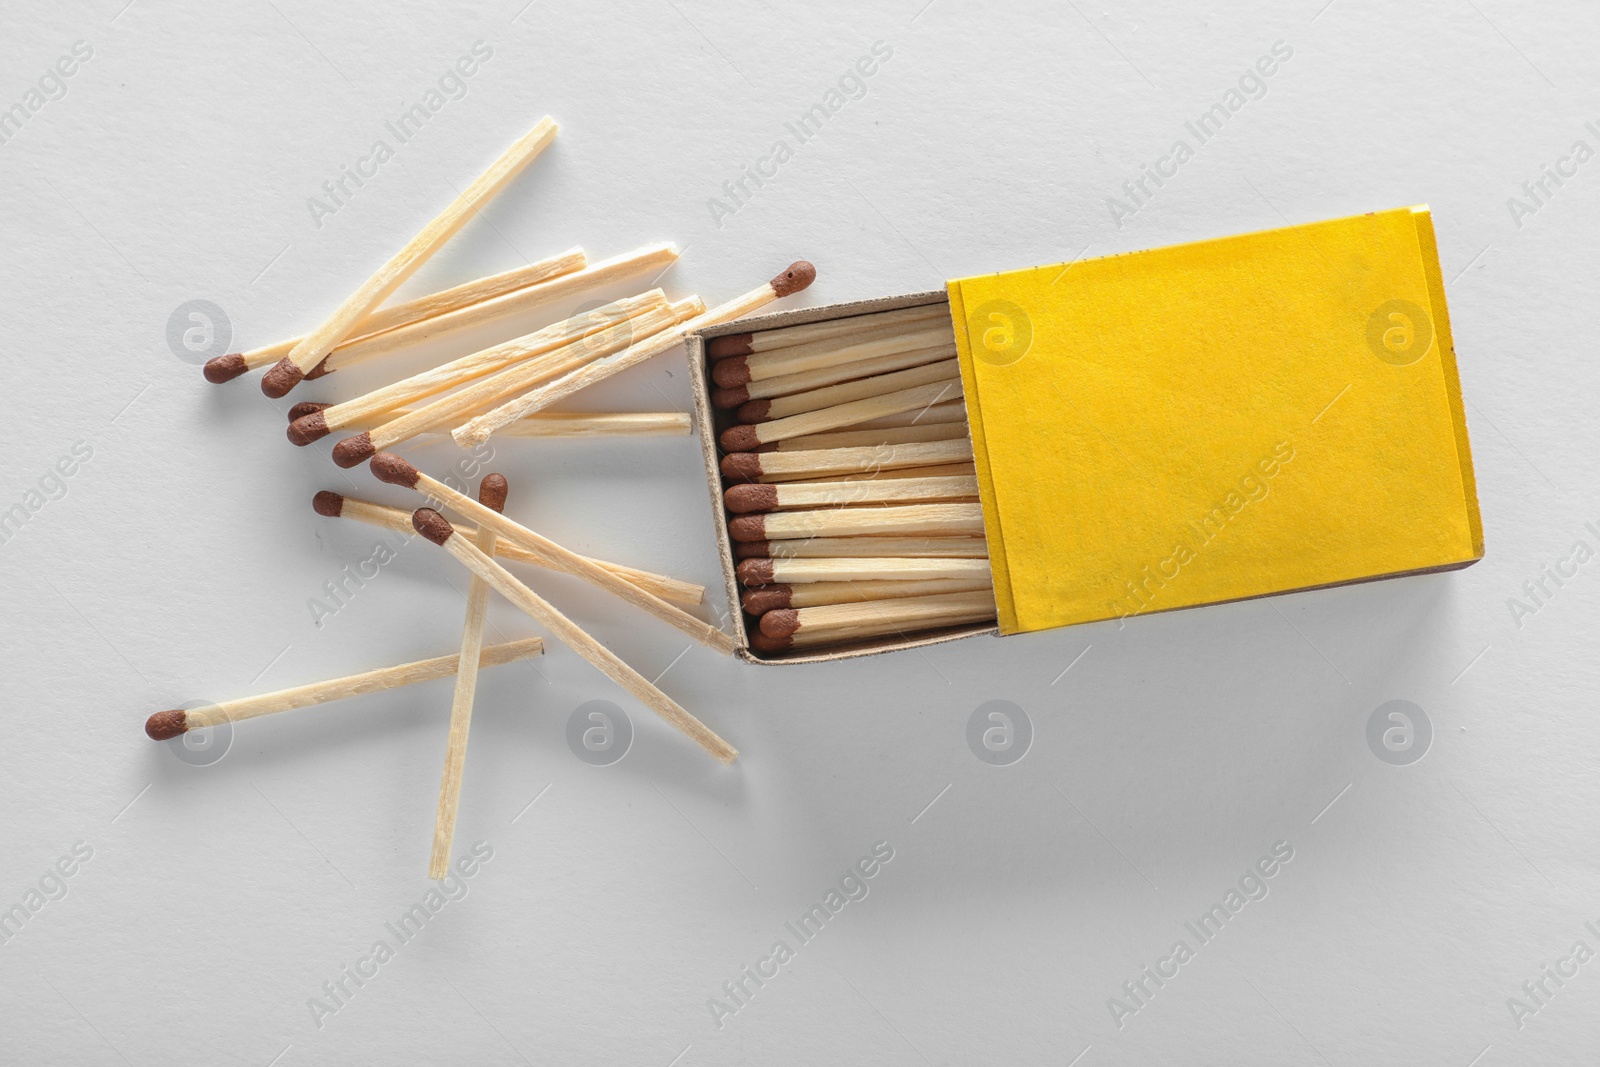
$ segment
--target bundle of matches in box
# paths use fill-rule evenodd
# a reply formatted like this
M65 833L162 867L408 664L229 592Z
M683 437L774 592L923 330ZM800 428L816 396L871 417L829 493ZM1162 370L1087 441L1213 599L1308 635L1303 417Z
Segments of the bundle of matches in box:
M703 602L703 587L574 553L503 514L510 486L499 473L484 477L477 500L428 475L390 449L421 436L447 434L458 445L474 447L495 434L520 438L593 435L688 434L692 420L682 413L551 413L548 406L681 345L690 332L735 320L806 288L816 276L811 264L800 260L757 288L708 310L697 296L671 302L659 288L625 297L338 403L304 402L289 409L289 440L302 447L340 430L354 431L334 445L331 457L344 468L368 461L378 479L424 494L428 505L408 512L326 491L314 494L316 513L419 533L454 556L472 575L459 652L198 709L161 711L147 719L146 734L160 741L208 727L454 675L456 681L429 876L447 875L478 669L543 653L538 637L485 647L483 637L488 596L497 593L724 764L736 758L737 750L503 567L500 559L569 574L602 588L717 651L730 655L738 647L732 635L684 610ZM532 308L646 271L663 272L678 256L671 244L655 244L590 266L580 249L403 303L380 306L491 198L553 141L557 126L547 116L525 135L310 333L272 345L215 358L204 367L206 379L219 384L264 367L261 389L272 399L284 396L301 382L462 331L506 322ZM453 524L441 510L471 521Z
M723 494L744 612L751 618L749 645L759 653L825 649L993 621L996 614L979 494L948 303L936 303L713 338L706 345L714 406L719 414Z

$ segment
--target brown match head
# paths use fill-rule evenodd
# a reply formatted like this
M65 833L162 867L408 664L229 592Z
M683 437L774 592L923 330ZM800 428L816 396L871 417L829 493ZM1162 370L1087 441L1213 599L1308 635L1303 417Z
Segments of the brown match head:
M736 408L749 400L749 391L747 387L742 386L733 388L715 388L712 393L712 402L714 406L720 409Z
M424 507L416 510L412 517L412 523L415 530L429 540L442 547L454 533L453 526L439 513L429 508Z
M315 512L326 517L341 517L344 500L343 495L330 491L323 490L316 493L313 498L313 507Z
M748 590L741 595L741 605L746 613L755 616L759 616L771 611L790 608L793 587L789 585L774 585L766 587Z
M287 436L290 442L298 446L304 446L322 438L331 432L323 412L319 410L296 419L288 425Z
M760 652L780 652L789 650L792 645L792 638L774 638L762 632L758 630L750 634L750 647Z
M203 374L207 381L217 385L234 379L246 373L249 368L242 354L233 353L211 358L203 365Z
M188 731L185 710L169 710L156 713L148 717L144 730L151 739L161 741L180 736Z
M816 269L810 262L802 260L794 263L782 273L772 279L770 283L778 298L783 298L804 290L812 284L816 276Z
M347 469L358 465L374 456L376 451L372 443L370 432L364 432L353 437L347 438L337 443L332 450L332 457L337 465Z
M750 333L742 333L712 339L707 346L707 352L711 358L717 359L741 355L747 355L751 353L751 343L754 336Z
M744 385L752 380L748 365L748 356L738 356L728 358L716 363L711 370L711 377L717 385L729 389Z
M316 412L324 410L333 405L323 402L301 402L292 406L287 413L287 421L292 423L301 418Z
M368 467L380 481L409 488L415 488L420 477L420 473L417 468L401 457L391 452L384 452L374 455Z
M724 498L725 505L728 510L737 514L769 511L778 507L778 493L776 487L770 484L746 483L732 486L725 491Z
M730 427L721 434L719 441L723 449L728 452L745 452L750 451L758 447L763 443L759 438L756 426L747 424Z
M324 359L318 362L305 376L308 379L317 379L333 372L327 365L327 360L325 356Z
M509 487L508 483L503 475L496 473L490 473L485 476L480 483L479 496L479 502L497 512L503 512L507 498Z
M787 639L792 637L800 627L797 609L782 608L770 611L761 616L760 630L763 635L776 639Z
M262 392L270 398L280 398L292 390L305 376L304 372L286 356L270 369L263 377L261 384Z
M754 481L762 475L761 458L759 454L748 452L726 454L720 462L721 473L731 480Z
M766 514L754 514L738 516L730 520L728 526L730 534L735 541L761 541L767 539L765 528Z
M771 584L775 576L774 561L769 558L747 558L736 565L736 574L742 584L748 587L761 586Z
M740 405L736 413L736 417L742 424L753 424L767 421L772 404L771 399L757 399Z
M742 560L771 557L771 542L765 541L756 542L738 543L733 546L735 559Z

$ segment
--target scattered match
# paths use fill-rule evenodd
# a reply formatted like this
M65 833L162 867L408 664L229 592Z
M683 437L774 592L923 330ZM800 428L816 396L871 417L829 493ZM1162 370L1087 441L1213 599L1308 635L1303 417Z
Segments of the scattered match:
M417 684L452 676L458 671L461 658L459 652L251 697L237 699L193 709L161 711L149 716L144 731L152 740L167 740L195 730ZM533 637L483 648L477 659L478 668L497 666L543 654L544 647L541 638Z

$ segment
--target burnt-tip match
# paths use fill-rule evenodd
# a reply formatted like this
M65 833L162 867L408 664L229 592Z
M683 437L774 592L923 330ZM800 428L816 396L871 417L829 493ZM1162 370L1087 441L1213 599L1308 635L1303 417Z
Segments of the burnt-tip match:
M146 734L154 740L167 740L193 730L338 700L348 697L426 682L456 674L460 661L459 651L447 655L265 694L187 710L167 710L150 715L145 726ZM544 650L541 639L534 637L483 648L478 660L479 667L491 667L538 655Z
M723 763L731 763L738 753L732 746L522 583L456 531L443 516L429 508L419 508L413 515L414 528L427 539L445 548L463 565L535 621Z

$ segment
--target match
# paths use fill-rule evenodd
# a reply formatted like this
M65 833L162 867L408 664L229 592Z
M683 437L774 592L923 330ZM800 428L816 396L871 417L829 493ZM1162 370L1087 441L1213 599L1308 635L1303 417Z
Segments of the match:
M965 427L966 415L964 399L958 398L928 407L925 411L900 413L856 424L854 428L858 430L906 427L942 423L958 423Z
M491 199L554 140L558 127L548 115L509 148L455 200L340 305L321 326L301 339L285 357L262 377L262 391L273 399L288 394L333 348L348 337L357 324L393 292L469 221L484 203Z
M513 423L501 432L504 436L538 438L631 436L687 436L693 432L693 419L689 413L672 411L609 413L581 412L539 413ZM292 424L298 419L333 406L329 403L303 402L293 406L288 413L288 421ZM387 418L407 414L413 409L400 408L352 424L367 429L374 428ZM439 434L439 430L430 430L427 434Z
M983 591L903 598L878 602L840 604L798 609L779 609L762 614L759 625L759 640L752 634L752 645L764 651L777 651L866 639L892 633L903 637L910 633L993 620L996 610L991 591Z
M987 559L987 539L979 537L953 537L907 538L865 536L861 537L822 537L767 541L740 542L734 545L736 560L767 558L775 560L804 559L901 558Z
M194 730L416 684L451 676L458 671L461 657L458 652L447 655L270 693L187 710L172 710L155 713L148 718L144 731L154 740L166 740ZM543 654L543 641L534 637L483 648L477 662L480 668L496 666Z
M649 336L693 316L703 305L693 297L653 310L556 349L535 360L529 360L447 394L375 428L338 442L331 455L340 467L350 468L423 432L433 430L556 375L628 346L642 336Z
M667 351L679 344L688 333L748 315L771 301L792 295L805 289L815 280L815 268L807 261L796 261L786 270L755 289L631 347L611 357L594 361L456 428L452 434L458 445L469 446L481 443L501 427Z
M894 503L911 503L976 500L978 493L977 477L973 475L952 477L881 479L857 481L828 481L776 484L747 483L731 486L724 492L724 504L731 513L742 514L787 509Z
M450 853L456 820L477 680L477 661L481 651L490 587L482 578L474 574L469 583L461 647L452 703L445 764L442 779L428 876L435 880L444 878L450 871ZM491 472L480 481L479 502L497 512L503 512L508 490L506 478ZM497 536L493 529L482 529L473 538L476 548L488 559L494 555Z
M801 451L900 444L950 440L967 440L967 427L961 423L932 423L925 425L918 425L872 430L841 430L787 439L767 448L777 451Z
M972 462L973 455L971 443L964 438L959 440L947 440L880 447L857 447L788 452L730 452L721 459L721 473L730 480L763 481L782 476L809 477L870 473L901 468Z
M983 534L982 508L976 503L961 503L826 509L743 515L730 519L728 526L730 534L736 541L759 541L810 536L854 536L879 534L910 535L969 536Z
M896 392L917 386L960 382L959 362L953 357L893 372L852 380L808 391L764 399L751 400L739 406L736 416L741 423L758 423L785 418Z
M724 764L732 763L738 752L701 722L532 591L461 535L436 511L422 507L413 514L413 524L417 531L455 556L464 566L647 706L651 708Z
M349 344L386 331L484 302L505 294L583 270L588 262L582 248L574 248L553 257L390 306L374 309L352 329ZM203 367L204 377L215 385L230 381L249 371L274 364L288 354L304 338L296 337L242 353L233 353L212 358ZM330 371L339 352L337 346L321 364Z
M628 297L483 350L468 355L375 390L360 397L307 414L291 422L287 437L294 444L304 446L330 433L395 410L504 369L523 360L537 357L667 305L664 291L658 289Z
M737 645L729 635L589 560L566 549L425 474L397 455L385 452L375 456L369 467L380 480L416 490L476 522L480 529L488 527L504 538L548 559L552 568L584 579L616 595L675 627L709 647L729 655Z
M815 558L745 558L737 565L736 573L742 583L749 587L777 584L802 585L815 583L956 580L989 582L992 577L988 557L956 558L919 557Z
M758 333L733 334L712 339L707 346L708 355L714 359L745 355L853 334L879 327L899 326L904 327L916 322L947 317L949 313L948 302L927 305L762 331Z
M948 319L908 329L897 326L863 331L842 341L836 338L719 360L711 368L712 381L725 388L732 388L756 381L795 374L893 353L949 346L954 343L952 329Z
M741 606L748 615L757 616L778 609L812 607L833 604L894 599L905 597L984 590L992 587L986 576L979 579L930 579L821 582L806 584L780 584L748 589L741 596Z
M799 393L855 379L902 370L943 359L953 358L957 354L954 344L925 349L916 349L764 380L730 388L715 388L711 397L713 405L721 409L735 408L750 401Z
M344 496L330 491L318 491L313 498L313 508L320 515L333 518L342 517L410 535L414 533L410 512ZM612 572L622 579L672 603L694 606L703 602L705 590L703 586L615 563L584 557L594 564ZM497 540L493 553L508 560L554 570L554 564L546 557L515 544ZM462 535L476 540L479 534L475 527L463 524L455 527Z
M719 436L720 444L729 452L751 451L758 446L800 436L845 428L877 417L919 410L935 405L953 395L960 396L962 386L958 377L946 380L894 391L766 422L730 427Z

